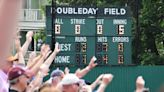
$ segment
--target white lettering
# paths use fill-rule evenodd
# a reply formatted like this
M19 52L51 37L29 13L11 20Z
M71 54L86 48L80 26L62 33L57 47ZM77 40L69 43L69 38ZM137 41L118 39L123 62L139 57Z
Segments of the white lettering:
M58 14L92 14L92 15L96 14L96 13L98 9L99 8L79 8L65 7L58 7L56 10Z
M113 37L112 40L114 42L129 42L129 37Z
M59 44L59 47L61 51L70 51L71 49L71 44Z
M125 15L126 14L126 10L123 8L117 9L119 8L104 8L104 14L107 15L107 14L110 15Z
M85 37L75 37L75 42L87 42L87 38Z
M70 63L70 56L56 56L55 61L55 63Z
M58 24L63 24L63 20L61 19L55 19L55 23Z
M96 19L97 23L96 21L96 24L104 24L104 19Z
M61 14L62 12L62 8L60 7L58 7L56 11L57 11L58 14Z
M97 42L107 42L107 37L98 37L97 40Z
M70 19L71 24L85 24L85 19Z
M127 24L127 19L113 19L113 24L125 24L123 25Z

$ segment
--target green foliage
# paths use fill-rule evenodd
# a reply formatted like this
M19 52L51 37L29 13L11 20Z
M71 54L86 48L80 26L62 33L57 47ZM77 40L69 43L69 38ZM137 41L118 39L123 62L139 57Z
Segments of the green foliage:
M40 31L35 34L34 35L34 40L37 41L39 40L37 39L42 39L44 43L46 39L46 35L44 30L42 30Z
M163 13L164 15L164 5L162 0L143 0L142 3L142 7L140 17L140 21L141 29L140 27L141 35L141 40L142 46L141 46L142 51L141 51L140 55L142 55L141 60L142 64L146 65L149 64L153 64L157 65L160 64L164 64L163 62L164 60L164 55L163 57L164 51L163 52L164 46L164 25L163 27L164 22L163 17L164 19ZM150 52L147 52L148 51Z
M159 56L153 53L145 52L147 53L145 53L141 56L142 62L141 60L141 65L164 65L164 57L163 56Z

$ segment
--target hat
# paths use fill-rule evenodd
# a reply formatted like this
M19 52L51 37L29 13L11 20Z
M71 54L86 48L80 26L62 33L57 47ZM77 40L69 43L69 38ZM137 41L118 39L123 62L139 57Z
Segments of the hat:
M57 77L62 75L63 73L63 71L58 69L57 67L57 69L52 71L51 76L52 77Z
M9 56L7 59L7 61L11 62L16 61L19 59L15 56Z
M81 82L80 81L80 79L74 74L69 74L65 75L61 82L62 85L69 85L77 83Z
M13 67L8 73L8 77L9 81L12 80L13 80L19 77L20 76L25 74L25 70L21 69L23 68L17 67Z

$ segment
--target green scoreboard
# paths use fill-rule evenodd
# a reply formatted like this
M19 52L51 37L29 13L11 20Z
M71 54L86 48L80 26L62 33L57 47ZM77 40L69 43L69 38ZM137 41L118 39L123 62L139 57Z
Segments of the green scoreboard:
M131 45L132 37L131 33L132 19L130 9L127 7L92 7L62 6L58 6L55 8L50 7L52 6L47 6L46 9L46 23L47 43L51 45L52 49L54 48L55 42L59 42L61 51L54 60L54 65L58 65L61 66L65 65L76 66L82 66L87 65L92 57L92 56L96 56L97 60L96 62L100 65L105 65L103 66L112 65L130 65L132 64L131 53Z

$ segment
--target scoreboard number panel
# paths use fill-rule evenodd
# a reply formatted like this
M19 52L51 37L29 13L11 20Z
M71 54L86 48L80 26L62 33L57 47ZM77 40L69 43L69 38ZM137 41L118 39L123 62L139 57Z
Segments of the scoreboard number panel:
M97 25L97 34L103 34L103 29L102 25Z
M118 55L118 64L123 64L124 62L124 56L122 55Z
M81 43L81 52L83 52L83 53L87 51L87 43Z
M58 42L60 43L61 52L58 54L54 61L55 66L56 65L62 65L80 66L84 66L88 65L92 56L96 56L98 65L108 66L113 65L130 65L132 64L131 55L131 42L132 38L131 31L132 22L132 18L130 14L130 9L126 7L96 7L98 8L92 7L79 7L69 6L71 7L63 6L57 6L56 9L55 13L50 14L49 12L47 15L47 25L53 22L54 27L53 28L49 28L52 26L47 26L47 29L53 29L51 30L46 30L49 31L55 30L54 34L52 39L53 43ZM70 12L70 11L66 14L61 12L63 8L68 9L66 8L78 10L79 8L83 10L84 8L90 10L94 10L94 12L89 11L85 13L86 12L82 12L78 11L78 13L75 11ZM114 8L119 11L121 11L116 13L116 14L109 11ZM54 14L56 14L54 18L53 17L54 23L49 17L53 15ZM47 8L47 11L51 12L51 8ZM46 42L50 42L52 41L48 41Z
M123 25L118 25L118 35L124 35L125 31L124 33L125 29L124 27L126 26Z
M55 27L55 34L60 34L61 33L61 29L60 25L56 24Z
M75 34L80 34L80 25L75 25Z
M123 52L124 51L124 47L123 43L118 43L118 50L119 52Z

